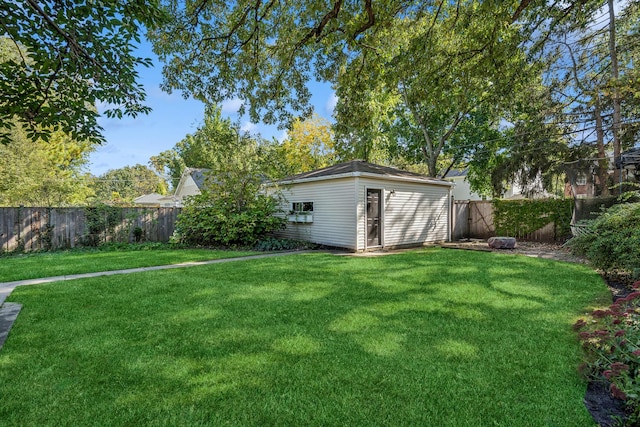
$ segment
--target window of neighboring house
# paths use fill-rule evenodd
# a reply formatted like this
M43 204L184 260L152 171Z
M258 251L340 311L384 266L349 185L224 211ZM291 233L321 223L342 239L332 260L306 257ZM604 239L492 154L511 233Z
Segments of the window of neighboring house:
M313 202L293 202L292 205L292 212L296 213L303 212L313 212Z
M576 185L582 186L587 184L587 178L585 174L578 174L578 175L576 178Z

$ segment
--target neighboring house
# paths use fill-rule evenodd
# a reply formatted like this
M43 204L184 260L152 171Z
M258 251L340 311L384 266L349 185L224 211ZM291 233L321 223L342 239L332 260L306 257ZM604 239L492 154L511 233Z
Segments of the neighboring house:
M295 175L277 183L286 201L283 207L289 214L287 227L279 236L358 251L405 246L417 246L435 242L450 240L451 194L452 183L447 181L397 169L376 165L362 161L352 161L309 172Z
M148 195L144 195L134 199L134 203L139 206L158 207L183 207L184 197L200 194L205 181L205 176L208 169L196 168L186 168L182 174L179 182L175 190L173 195L164 196L154 193Z
M491 200L491 196L483 196L473 191L470 186L467 180L468 168L460 170L450 170L447 174L444 179L454 183L453 196L455 200L469 200L473 201L484 200ZM538 177L535 182L529 185L528 192L516 181L512 182L507 185L507 190L503 193L502 198L507 199L541 198L552 197L549 193L544 190L541 177Z
M505 199L540 199L553 197L553 195L545 190L541 174L538 174L535 180L528 184L526 188L522 186L520 182L516 179L514 182L508 183L507 190L503 193L502 198Z
M593 173L581 172L577 172L572 180L569 176L567 176L568 182L565 182L564 192L564 196L570 198L590 198L595 196L596 192L596 186L599 181L597 176Z
M164 196L157 193L153 193L138 197L133 201L135 206L152 207L175 207L175 202L173 196Z
M205 182L206 174L209 169L195 168L186 168L183 173L173 195L176 207L183 207L184 197L200 194Z
M490 200L491 198L476 193L471 190L470 184L467 180L468 168L460 170L458 169L453 169L448 172L444 178L446 180L455 184L455 186L452 191L453 196L455 200L471 200L475 201L480 200Z

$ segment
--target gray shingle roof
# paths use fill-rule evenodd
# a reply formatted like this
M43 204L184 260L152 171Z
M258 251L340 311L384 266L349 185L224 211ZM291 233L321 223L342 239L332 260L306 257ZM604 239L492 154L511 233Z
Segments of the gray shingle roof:
M463 177L467 176L468 172L468 168L464 168L466 169L453 169L448 172L445 177L446 178Z
M299 174L286 178L286 181L295 181L314 178L328 177L338 175L361 173L366 173L397 178L414 178L435 181L444 181L436 178L432 178L425 175L370 163L360 160L354 160L348 162L342 163L316 170Z
M189 172L193 180L196 184L199 189L202 189L205 181L207 171L208 173L210 169L200 168L190 168Z

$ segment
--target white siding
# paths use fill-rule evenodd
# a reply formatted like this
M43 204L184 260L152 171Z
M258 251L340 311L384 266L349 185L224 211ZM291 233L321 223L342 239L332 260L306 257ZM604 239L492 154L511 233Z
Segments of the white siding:
M196 183L191 176L187 176L182 187L179 189L180 193L175 195L182 199L187 196L196 195L200 194L201 192Z
M357 182L358 212L358 241L357 250L366 250L366 189L383 189L382 197L384 201L383 218L383 246L416 245L448 240L449 222L449 188L437 185L363 178L359 178Z
M454 178L445 178L449 181L455 183L455 186L452 191L453 196L455 200L482 200L486 199L490 200L492 198L483 197L477 193L476 193L471 190L470 183L466 179L466 177L456 177Z
M355 191L353 178L347 178L295 184L281 189L286 201L282 207L285 212L289 211L293 202L314 202L313 223L288 223L286 230L278 234L283 237L304 240L324 245L356 249L356 217L354 195Z

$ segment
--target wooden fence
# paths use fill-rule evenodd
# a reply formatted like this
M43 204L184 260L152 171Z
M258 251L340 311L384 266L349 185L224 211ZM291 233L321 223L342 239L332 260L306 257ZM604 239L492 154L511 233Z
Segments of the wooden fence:
M453 227L452 240L458 240L471 238L480 239L486 239L496 235L494 223L493 208L492 202L488 201L466 201L454 201L453 208ZM557 238L554 225L552 222L531 233L517 233L513 236L520 240L542 242L552 242Z
M5 251L23 250L27 251L72 248L77 246L90 245L102 242L132 242L137 240L155 242L167 242L173 233L179 208L59 208L22 207L20 208L0 208L0 252Z

